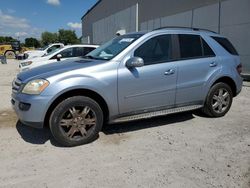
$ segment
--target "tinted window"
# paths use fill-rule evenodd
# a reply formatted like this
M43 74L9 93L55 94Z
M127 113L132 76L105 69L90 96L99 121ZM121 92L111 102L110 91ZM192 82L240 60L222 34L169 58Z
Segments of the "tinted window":
M85 55L96 49L97 48L89 47L85 47L84 50L84 54L82 55Z
M96 48L90 47L75 47L74 50L74 56L77 57L84 56L95 49Z
M62 46L58 45L54 45L48 49L47 52L48 53L50 53L56 50L57 49L58 49Z
M92 58L92 59L96 59L109 60L115 57L135 41L142 36L144 35L142 34L126 34L115 38L89 53L88 56Z
M179 36L180 50L180 54L182 59L192 58L201 57L202 57L202 49L200 37L199 35L194 35L180 34Z
M73 48L68 48L59 53L63 56L61 57L64 58L74 57L73 50Z
M209 56L207 57L211 56L215 56L215 54L211 48L209 46L204 39L202 39L203 49L204 53L203 51L204 54L202 54L206 57Z
M170 60L171 60L171 35L162 35L160 36L155 37L151 39L150 39L143 44L134 52L134 56L137 57L141 57L144 61L145 65L153 64L162 62L166 62Z
M232 44L228 39L220 37L211 37L218 42L221 46L231 54L234 55L238 55L238 53Z
M84 47L77 47L73 49L75 50L74 55L76 57L84 56L85 55L84 52Z

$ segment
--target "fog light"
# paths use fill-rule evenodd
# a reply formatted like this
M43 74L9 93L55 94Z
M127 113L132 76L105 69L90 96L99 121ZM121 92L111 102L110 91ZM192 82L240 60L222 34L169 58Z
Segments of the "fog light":
M20 102L19 105L19 109L23 111L28 111L30 108L31 104L25 103Z

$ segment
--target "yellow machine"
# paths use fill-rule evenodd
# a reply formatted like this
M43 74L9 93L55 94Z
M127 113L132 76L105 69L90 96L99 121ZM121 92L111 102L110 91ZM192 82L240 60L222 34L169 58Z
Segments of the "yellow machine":
M31 50L35 48L31 48L21 47L20 45L20 41L13 41L13 42L5 44L0 44L0 55L4 55L7 59L12 59L16 58L16 54L17 55L20 53L22 53L27 50Z

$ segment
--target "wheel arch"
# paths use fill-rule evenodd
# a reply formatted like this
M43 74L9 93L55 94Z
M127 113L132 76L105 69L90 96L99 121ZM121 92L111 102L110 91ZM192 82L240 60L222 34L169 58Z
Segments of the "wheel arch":
M5 51L4 54L5 56L7 52L13 52L15 55L16 53L14 50L10 49L9 49Z
M94 91L87 89L73 89L63 93L60 95L55 99L53 101L49 106L49 107L45 115L44 122L44 126L50 125L49 124L49 119L52 112L56 106L64 100L70 97L77 96L83 96L88 97L96 101L100 106L103 112L104 117L104 121L106 121L108 119L109 115L109 109L107 103L101 95Z
M234 98L237 94L237 88L235 83L233 79L227 76L222 76L224 77L221 77L214 81L210 88L216 84L222 82L227 84L231 87L233 94Z

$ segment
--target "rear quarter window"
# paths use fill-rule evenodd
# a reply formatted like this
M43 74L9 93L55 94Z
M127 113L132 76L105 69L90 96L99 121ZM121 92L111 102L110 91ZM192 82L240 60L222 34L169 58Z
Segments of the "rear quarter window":
M215 41L219 43L223 48L231 54L234 55L239 55L237 51L232 44L227 38L219 37L212 37Z

